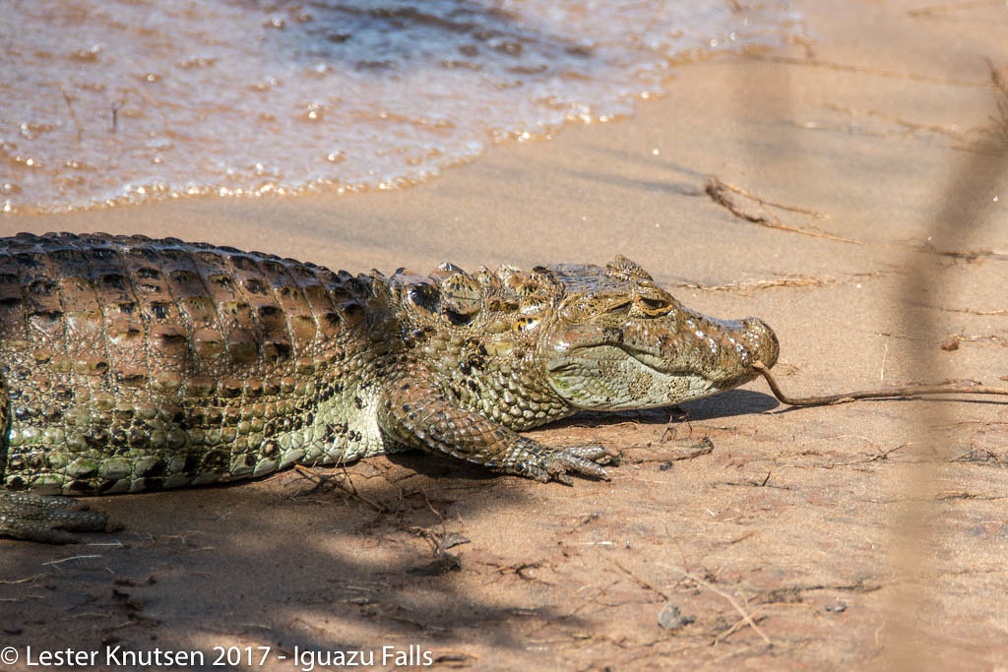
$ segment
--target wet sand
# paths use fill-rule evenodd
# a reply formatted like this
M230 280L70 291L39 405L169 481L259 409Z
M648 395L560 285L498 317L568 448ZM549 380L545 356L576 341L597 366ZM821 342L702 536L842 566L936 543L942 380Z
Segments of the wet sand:
M1008 660L1006 491L1008 430L1004 402L891 401L788 411L755 382L744 389L663 412L581 417L531 434L549 445L602 442L624 455L610 482L577 481L572 488L496 477L415 454L368 460L337 474L285 474L248 485L91 500L126 526L112 540L63 549L0 541L0 646L15 646L25 668L25 650L106 650L202 650L210 670L218 647L272 647L267 665L245 661L238 669L303 669L326 652L374 651L376 668L392 669L381 648L419 646L440 669L634 669L724 667L847 669L898 662L944 669L992 669ZM1008 386L1008 180L1004 157L976 151L998 114L987 59L1008 67L996 38L1008 22L1003 4L922 7L890 1L848 7L842 3L801 4L814 42L746 56L715 58L677 70L667 99L644 104L630 121L565 129L554 141L506 145L425 185L399 191L263 200L202 199L74 214L0 217L0 231L95 230L167 235L268 251L350 270L428 270L446 258L462 266L607 261L620 252L644 265L686 305L720 317L760 316L775 328L783 348L776 376L792 394L811 394L953 378ZM674 607L694 621L660 628L659 614Z

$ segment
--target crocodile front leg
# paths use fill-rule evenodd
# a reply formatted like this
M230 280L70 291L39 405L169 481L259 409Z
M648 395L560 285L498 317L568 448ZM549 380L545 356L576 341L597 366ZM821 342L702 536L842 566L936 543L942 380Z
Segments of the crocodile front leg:
M572 482L568 474L573 473L605 480L610 478L601 464L609 462L612 456L601 446L596 445L550 448L521 435L478 414L460 407L422 376L405 376L389 386L379 406L379 425L387 436L401 444L477 464L497 472L523 476L543 482L554 480L567 484Z
M73 543L79 540L70 532L103 531L109 529L106 515L80 509L66 498L41 496L25 493L17 493L0 490L0 536L45 543ZM2 372L0 372L0 489L2 487L7 458L9 434L11 424L9 395L5 386Z

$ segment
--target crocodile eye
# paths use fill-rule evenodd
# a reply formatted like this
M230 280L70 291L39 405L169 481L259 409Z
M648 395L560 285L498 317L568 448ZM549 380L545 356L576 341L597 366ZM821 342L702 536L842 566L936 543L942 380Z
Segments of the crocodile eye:
M640 311L647 315L654 316L661 315L667 312L669 304L664 300L659 298L641 297L636 298L635 305Z

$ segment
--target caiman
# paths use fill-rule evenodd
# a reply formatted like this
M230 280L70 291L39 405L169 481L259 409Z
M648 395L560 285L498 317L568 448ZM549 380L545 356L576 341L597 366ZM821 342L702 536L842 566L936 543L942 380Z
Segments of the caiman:
M752 363L775 364L779 342L762 320L719 321L685 308L636 264L620 255L606 266L560 265L467 272L447 263L428 276L410 273L356 275L266 254L166 238L58 233L0 238L0 478L0 536L50 542L71 541L70 531L104 528L105 518L50 495L97 495L219 483L259 477L296 465L331 465L410 447L541 481L570 482L570 473L606 480L608 453L602 446L548 447L517 433L585 410L610 411L666 406L733 388L756 377Z

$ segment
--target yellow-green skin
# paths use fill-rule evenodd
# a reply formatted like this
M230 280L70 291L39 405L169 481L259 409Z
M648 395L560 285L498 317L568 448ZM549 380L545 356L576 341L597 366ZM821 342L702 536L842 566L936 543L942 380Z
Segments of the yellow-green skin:
M448 263L426 278L401 270L390 278L377 273L356 276L270 255L167 239L99 234L22 234L0 240L0 475L9 491L32 490L32 495L0 493L0 535L34 538L46 536L24 521L53 504L36 494L104 494L207 484L262 476L295 464L333 464L404 448L419 448L539 480L568 480L568 472L603 478L607 453L599 446L549 448L515 433L586 409L611 410L665 406L737 386L756 376L752 362L773 366L779 349L775 335L762 321L719 322L684 308L637 265L620 256L606 267L570 265L466 273Z

